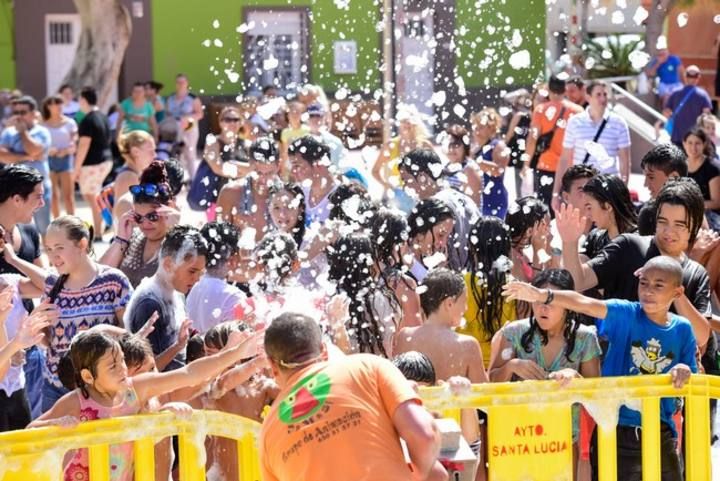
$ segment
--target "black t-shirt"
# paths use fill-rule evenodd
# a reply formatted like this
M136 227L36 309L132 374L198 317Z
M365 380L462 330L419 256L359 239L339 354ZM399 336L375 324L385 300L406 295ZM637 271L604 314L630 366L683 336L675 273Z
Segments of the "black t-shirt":
M178 334L173 317L174 317L173 306L167 303L162 301L154 295L147 295L141 299L137 299L132 307L132 311L128 313L130 331L134 333L143 327L152 314L157 311L159 316L155 323L153 332L149 334L148 339L155 355L159 355L173 345L177 340ZM165 372L183 367L185 358L184 350L164 368Z
M89 149L83 165L88 166L100 164L112 158L110 146L111 136L109 123L107 117L101 112L95 110L88 113L83 119L79 125L78 132L79 137L89 137L91 141Z
M699 169L694 172L688 172L688 176L694 180L698 185L703 195L703 200L711 200L710 191L710 187L709 185L710 181L716 177L720 176L720 170L707 158L700 167Z
M605 299L623 299L631 301L638 301L638 291L639 279L635 276L635 272L642 267L649 259L661 255L652 236L642 236L635 234L624 234L619 236L606 246L595 258L588 261L587 265L592 268L598 279L598 288L603 289ZM693 305L701 314L709 317L711 313L709 277L704 267L692 260L686 257L682 264L683 272L683 285L685 289L685 294Z
M35 226L31 224L18 224L17 226L21 240L19 249L16 253L18 257L28 262L32 263L41 255L40 248L40 236ZM18 270L5 261L4 256L0 255L0 274L23 274ZM32 311L33 307L33 302L29 299L24 299L23 304L28 311Z
M650 200L641 206L638 212L638 234L645 236L651 236L655 235L656 227L656 204L654 200Z
M584 247L584 254L590 259L596 257L605 246L611 242L606 229L593 228L588 234L585 240Z

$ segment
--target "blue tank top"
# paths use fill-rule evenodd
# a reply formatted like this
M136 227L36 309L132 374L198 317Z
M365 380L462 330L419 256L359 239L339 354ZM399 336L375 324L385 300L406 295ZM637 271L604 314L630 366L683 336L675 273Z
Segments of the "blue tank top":
M504 172L497 176L493 176L483 172L483 183L484 187L482 199L482 212L484 216L494 216L504 220L508 209L508 193L504 183ZM493 139L480 148L476 154L476 159L481 159L492 162L492 157L493 151L499 140Z

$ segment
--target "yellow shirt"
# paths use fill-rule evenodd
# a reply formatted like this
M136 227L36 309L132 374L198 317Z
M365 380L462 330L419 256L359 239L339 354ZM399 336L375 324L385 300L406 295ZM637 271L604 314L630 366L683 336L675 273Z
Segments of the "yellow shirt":
M301 127L297 129L290 127L283 129L281 133L281 141L287 145L291 143L295 140L299 138L309 134L310 132L309 128L305 125L301 125Z
M480 345L482 351L485 368L489 366L491 350L491 342L492 336L496 333L486 333L481 321L476 319L479 308L474 297L470 284L471 275L468 271L464 276L467 292L467 309L464 315L466 322L465 326L456 330L459 333L470 335L477 339ZM508 322L513 321L517 319L516 308L516 302L513 300L503 303L500 322L500 326L504 326ZM484 285L478 285L479 289L484 289Z

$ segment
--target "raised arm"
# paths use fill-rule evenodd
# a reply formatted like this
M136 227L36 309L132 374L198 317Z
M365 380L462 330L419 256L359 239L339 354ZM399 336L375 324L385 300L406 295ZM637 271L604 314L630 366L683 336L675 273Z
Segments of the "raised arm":
M572 275L575 282L575 288L579 291L584 291L592 288L598 285L598 279L594 271L588 264L581 261L579 251L579 240L584 231L586 222L586 218L580 215L579 209L566 205L561 205L559 211L556 211L556 225L563 243L562 253L563 257L563 265Z
M28 262L18 257L10 244L11 243L2 242L3 252L6 262L17 269L24 275L29 278L33 285L42 292L44 292L46 279L48 276L48 272L44 269L33 263Z
M510 282L503 287L503 295L509 299L522 300L533 303L543 303L555 305L559 307L600 319L604 319L607 315L607 307L604 301L588 297L574 291L561 290L539 289L529 284L521 282Z
M226 349L216 354L199 359L190 363L182 368L168 372L162 373L153 372L141 374L133 378L135 389L141 402L145 402L149 398L187 386L193 386L207 381L220 374L228 367L243 359L255 357L264 332L260 332L250 335L239 333L232 333L228 344L235 347Z
M447 479L447 474L437 460L440 448L440 436L431 414L413 399L399 405L393 415L393 423L400 436L406 443L411 463L416 471L417 479L424 480Z

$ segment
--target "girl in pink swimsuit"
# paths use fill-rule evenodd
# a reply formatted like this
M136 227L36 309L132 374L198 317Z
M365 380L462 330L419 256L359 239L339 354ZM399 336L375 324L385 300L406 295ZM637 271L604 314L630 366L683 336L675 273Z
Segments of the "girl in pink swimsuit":
M30 428L58 425L71 427L83 422L135 414L153 398L186 386L194 386L206 383L242 359L251 358L256 355L259 336L239 333L228 344L234 346L214 355L197 360L180 369L162 373L148 372L130 378L119 343L111 335L92 329L78 334L73 340L70 349L70 357L73 366L77 388L59 399L52 408L30 424ZM110 447L110 479L114 481L132 481L134 476L133 453L133 443L129 442ZM89 463L87 449L79 449L65 468L64 481L80 481L89 480ZM185 403L168 403L160 408L182 415L189 415L193 410Z

